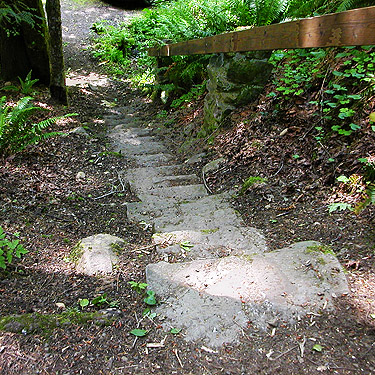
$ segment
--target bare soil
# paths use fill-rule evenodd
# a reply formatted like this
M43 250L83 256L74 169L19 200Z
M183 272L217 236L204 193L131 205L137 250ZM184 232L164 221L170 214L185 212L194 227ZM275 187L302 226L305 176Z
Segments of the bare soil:
M257 330L250 321L238 344L212 350L201 343L185 343L182 332L176 335L162 331L157 318L152 321L141 316L145 306L143 298L129 287L128 281L143 282L146 264L160 260L150 247L152 231L128 220L126 214L126 203L136 199L121 183L118 172L132 166L126 158L110 152L103 116L112 110L107 104L116 101L117 105L138 105L146 123L155 121L156 115L162 108L142 98L125 83L110 81L106 87L89 87L89 77L106 77L87 53L81 51L80 59L75 59L79 43L65 46L66 58L72 77L81 79L81 84L70 88L71 112L77 112L79 116L59 124L58 129L67 131L82 125L86 126L89 137L75 134L50 140L0 162L0 224L8 234L18 232L29 254L0 273L0 316L15 314L40 314L58 316L64 311L80 311L79 298L91 299L106 292L109 303L115 301L121 314L109 327L92 323L61 325L52 330L44 330L36 326L28 330L18 326L0 333L0 374L309 374L375 374L375 296L374 255L374 211L371 207L358 216L343 213L328 215L326 201L335 175L313 163L306 157L313 141L311 137L299 137L297 118L294 130L286 137L277 136L286 127L290 128L291 118L261 131L255 122L243 122L261 110L254 105L239 110L232 117L231 127L221 133L214 149L201 140L191 152L206 151L207 161L223 154L229 161L219 172L207 176L206 183L215 192L240 186L249 175L267 177L269 183L253 187L232 202L248 224L263 230L271 250L302 240L316 240L331 246L347 269L352 295L337 299L337 309L309 315L292 327L280 325L265 332ZM121 261L114 279L89 277L76 273L70 257L71 251L79 239L96 233L109 233L123 238L128 242L120 255ZM173 114L175 122L179 127L201 123L202 103L198 102ZM82 10L94 7L93 15L107 10L120 17L123 12L107 5L90 2L79 4L64 1L62 5ZM66 113L66 109L52 104L42 89L36 96L39 102L52 108L54 114ZM356 159L356 154L348 155L341 155L345 163L335 168L348 168ZM149 331L146 337L136 339L129 331L141 327ZM171 148L178 147L183 137L175 127L171 133L177 135ZM73 28L75 20L67 18L64 26ZM98 306L88 306L83 311L97 311ZM313 350L315 344L321 345L322 351ZM199 175L201 163L193 167ZM108 195L114 188L122 192ZM289 156L302 155L297 161ZM84 177L77 177L78 172L84 172ZM84 33L77 40L87 38Z

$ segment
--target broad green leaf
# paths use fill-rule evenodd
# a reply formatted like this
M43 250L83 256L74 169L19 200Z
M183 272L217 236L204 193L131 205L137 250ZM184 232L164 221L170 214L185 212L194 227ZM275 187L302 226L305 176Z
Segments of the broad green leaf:
M149 290L145 293L148 295L144 298L144 302L149 305L156 305L157 302L155 296L155 292L151 290Z
M171 334L176 334L180 333L181 329L176 328L172 328L170 331Z
M88 299L81 299L79 302L80 306L83 308L89 305L89 303L90 303Z
M148 333L148 331L147 330L139 329L133 329L133 330L129 332L135 336L139 337L143 337L147 335Z
M341 182L346 183L350 182L350 179L343 175L342 175L338 177L337 180L337 181Z
M321 345L317 344L315 344L312 349L315 351L320 352L322 352L323 348Z

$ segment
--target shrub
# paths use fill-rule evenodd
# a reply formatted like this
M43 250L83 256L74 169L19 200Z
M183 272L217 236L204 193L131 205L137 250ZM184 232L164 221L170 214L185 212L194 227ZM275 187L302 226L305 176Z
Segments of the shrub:
M6 238L6 235L2 227L0 225L0 267L4 269L12 263L14 257L21 258L21 256L29 252L20 244L18 239L12 240L12 241Z
M50 118L34 124L29 118L38 111L42 111L42 108L34 106L31 101L32 97L25 97L19 100L15 106L8 105L6 102L6 98L4 95L0 100L0 157L5 157L17 152L24 150L29 145L34 144L54 136L63 134L59 132L43 132L47 127L53 124L58 120L75 114Z

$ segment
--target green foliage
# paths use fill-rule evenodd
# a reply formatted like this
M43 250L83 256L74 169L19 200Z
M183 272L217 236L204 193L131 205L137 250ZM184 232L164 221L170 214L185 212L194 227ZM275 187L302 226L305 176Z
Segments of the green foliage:
M134 330L130 331L131 334L137 337L143 337L147 335L149 331L141 329L132 329Z
M196 100L202 95L203 95L206 89L206 85L204 81L202 84L194 85L188 93L184 94L180 97L179 98L172 101L171 106L173 108L178 108L182 106L185 103L192 102L190 101Z
M180 244L180 248L185 251L190 251L191 248L195 246L189 242L191 241L182 241Z
M361 213L368 205L375 204L375 156L370 156L367 158L362 158L358 159L364 164L365 171L363 175L353 174L351 176L347 177L343 175L338 177L337 181L341 183L336 192L336 198L333 202L329 204L329 212L349 210L357 214Z
M133 290L140 294L144 293L148 285L149 284L145 283L137 282L133 281L128 282L128 283Z
M289 5L288 16L300 18L301 17L306 17L319 15L327 13L341 12L346 10L368 6L373 5L373 1L369 0L309 0L305 1L297 0L292 0Z
M31 79L31 77L32 71L30 70L25 79L26 80L22 80L19 76L18 78L20 82L21 88L21 93L27 95L31 94L33 85L39 81L39 79Z
M96 306L100 308L104 306L107 306L111 308L116 307L118 307L118 301L110 301L107 297L107 293L104 293L94 298L90 301L89 299L81 299L79 300L79 304L82 309L88 306Z
M32 104L32 97L27 97L21 98L15 106L7 105L5 96L0 99L0 158L23 150L29 145L37 143L45 140L48 138L63 134L59 132L43 132L46 128L54 124L60 119L75 115L76 114L69 114L64 116L54 117L33 124L29 118L38 111L42 111L43 109Z
M233 30L239 27L253 25L263 25L278 21L284 18L284 14L288 6L289 0L198 0L189 1L177 0L172 2L157 1L154 8L144 10L140 16L135 18L128 24L123 24L118 27L114 27L102 22L94 24L93 29L98 35L98 39L93 48L93 55L106 63L112 73L123 75L128 74L131 81L147 90L156 88L160 92L164 92L174 107L178 107L184 103L200 95L204 88L204 83L209 56L175 56L164 60L159 68L155 69L155 58L147 56L147 48L152 46L205 37ZM155 87L158 75L163 84Z
M349 136L361 128L355 117L365 101L373 93L375 85L375 53L372 47L353 48L349 47L338 51L333 49L329 50L318 49L310 50L303 50L277 51L273 53L271 60L277 68L277 74L274 78L275 90L280 94L271 93L269 97L278 98L284 101L291 100L296 97L307 97L311 91L319 91L319 97L315 100L311 100L310 104L316 107L315 114L322 125L329 125L329 128L320 125L315 128L318 132L316 139L320 142L328 132L336 132L340 135Z
M266 183L267 181L267 179L257 176L251 176L245 180L238 194L239 195L243 195L249 188L255 184L259 184Z
M155 296L155 292L151 290L148 290L146 293L146 297L144 298L144 302L148 305L153 306L157 304L156 298Z
M0 0L0 26L6 33L8 37L18 35L20 32L20 28L23 23L30 25L33 29L36 25L36 21L39 17L31 13L32 9L20 1L9 4L9 1Z
M19 239L11 240L8 239L2 227L0 225L0 268L6 269L13 261L13 257L19 258L23 255L28 253L28 252L19 241Z

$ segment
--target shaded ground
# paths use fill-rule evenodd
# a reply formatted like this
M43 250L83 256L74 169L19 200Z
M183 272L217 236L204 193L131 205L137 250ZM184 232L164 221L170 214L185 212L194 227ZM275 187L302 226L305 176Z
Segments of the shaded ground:
M295 327L271 327L268 332L256 331L250 322L238 345L228 345L215 352L199 344L186 344L180 336L161 331L157 318L153 321L141 317L145 306L140 296L129 288L128 281L144 281L145 265L158 260L151 248L150 230L144 230L142 225L127 221L125 203L135 199L121 182L117 172L132 166L126 158L109 152L102 115L111 111L111 104L136 106L146 122L152 122L159 110L120 83L112 83L96 66L86 53L79 54L80 59L73 59L81 43L71 43L72 49L65 47L74 87L70 88L72 109L80 114L70 122L61 124L60 129L68 130L84 124L90 137L71 135L53 140L0 163L0 223L8 233L20 232L21 240L30 251L24 259L1 274L0 289L3 297L0 301L1 315L30 313L59 314L62 308L55 303L63 303L67 309L77 309L80 297L91 299L106 292L108 301L115 301L122 314L112 325L105 327L96 324L60 326L49 332L37 329L22 333L2 332L0 336L0 373L9 374L275 374L368 374L375 373L374 336L375 299L373 213L370 209L358 218L342 214L328 215L324 199L326 195L324 184L309 188L315 179L309 165L285 160L280 171L280 150L293 142L293 138L287 138L276 147L267 146L262 153L266 159L257 153L244 163L235 147L243 148L247 138L252 145L251 129L247 128L233 147L228 147L229 134L222 137L222 146L217 151L233 158L237 163L227 164L221 171L207 177L207 184L215 191L237 185L250 175L273 176L271 183L252 189L234 203L248 224L263 230L271 248L278 248L297 240L316 239L333 247L344 265L347 261L348 275L353 294L336 302L338 309L334 314L323 310L321 316L311 315L297 323ZM88 235L105 232L124 238L128 243L121 255L121 264L113 281L76 274L68 255L78 239ZM202 109L198 107L180 112L179 124L200 114ZM137 327L151 330L146 338L136 338L128 332ZM297 189L292 190L297 171L307 171ZM64 26L73 28L77 21L68 17ZM100 12L93 11L94 18L109 8L101 5ZM89 9L93 4L86 2L76 7ZM312 349L316 343L323 347L322 353ZM119 193L99 198L117 188ZM40 101L48 104L47 95L41 95ZM164 345L150 347L149 343L161 343L165 338ZM89 306L86 311L97 311L97 306ZM120 12L108 10L112 18ZM85 172L85 177L77 178L77 172ZM55 107L55 111L63 113L66 109ZM303 153L292 148L291 154ZM311 140L299 145L305 148ZM241 134L238 126L233 132ZM87 37L83 33L77 40ZM241 123L233 116L233 122Z

